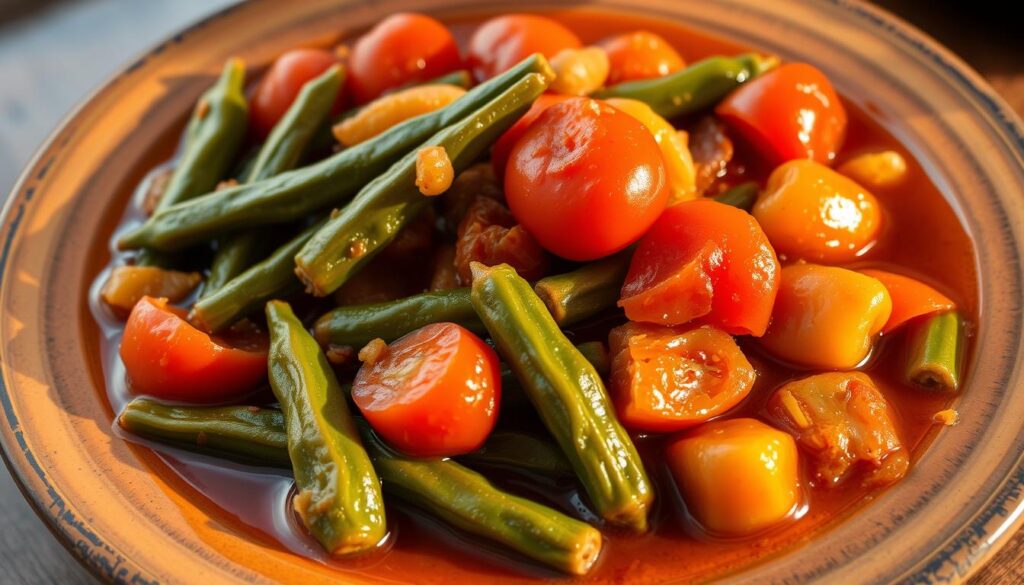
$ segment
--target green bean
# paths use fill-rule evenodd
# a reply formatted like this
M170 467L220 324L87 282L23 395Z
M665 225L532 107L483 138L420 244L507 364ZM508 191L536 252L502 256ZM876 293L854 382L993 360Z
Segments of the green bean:
M296 254L296 273L306 286L307 292L317 296L324 296L334 291L396 236L398 232L426 206L430 199L422 195L416 185L417 152L412 151L384 174L370 183ZM492 142L523 114L550 83L551 76L529 74L471 115L426 140L422 146L440 146L444 148L456 172L460 172L474 162Z
M387 130L374 138L342 151L316 164L280 174L268 179L203 195L185 204L170 207L156 214L140 227L123 235L117 243L120 248L127 249L146 246L163 250L177 249L241 229L297 220L332 206L340 206L352 195L429 137L474 113L527 75L538 72L550 77L552 73L546 60L539 54L526 59L505 73L477 86L444 108L406 121Z
M173 406L166 405L147 399L137 398L128 403L117 419L120 426L133 434L189 450L217 455L244 462L287 467L289 462L283 416L280 411L247 406L205 407Z
M263 238L258 233L252 231L224 237L219 243L213 259L199 299L207 298L224 287L231 280L246 270L258 259Z
M530 407L530 401L515 374L506 363L502 363L500 371L501 385L501 408L508 410L526 409ZM579 343L576 348L602 378L610 372L610 362L608 352L603 342L598 341Z
M458 457L459 461L471 467L490 468L514 472L524 471L545 477L554 478L572 477L574 473L572 467L557 446L548 441L531 434L513 431L493 431L482 448L477 451Z
M214 292L196 302L189 315L190 322L205 332L216 332L251 313L260 309L267 300L286 296L301 289L301 283L295 278L293 257L317 230L325 224L326 218L306 228L276 250L268 257L230 280Z
M544 303L557 324L563 327L575 324L616 306L632 255L632 250L626 250L610 257L587 264L572 272L543 278L535 284L534 290Z
M367 453L362 444L343 392L319 346L295 316L288 303L272 301L265 306L270 336L268 369L271 386L284 414L288 448L297 487L293 505L307 529L330 554L358 553L375 547L386 535L385 511L378 478Z
M759 192L759 185L755 182L747 182L732 187L724 192L714 197L713 200L750 212L757 199Z
M424 83L423 85L451 85L465 89L469 89L472 85L472 76L470 72L466 70L458 70L447 74L439 76Z
M958 312L952 311L927 317L916 323L910 324L906 339L907 347L906 378L909 382L930 389L951 392L958 391L960 383L960 372L963 350L962 327L961 318Z
M595 92L594 97L603 99L615 97L635 99L646 103L660 116L668 119L703 110L717 103L735 88L763 72L777 65L779 59L755 54L744 54L734 57L715 56L705 59L675 73L652 79L626 82Z
M479 316L487 328L501 355L508 363L543 421L571 463L599 515L611 523L630 527L637 530L646 530L648 512L654 497L653 489L630 437L614 417L614 409L602 382L595 369L564 335L528 283L506 264L488 268L474 262L471 298Z
M411 504L463 531L498 542L524 555L559 570L578 575L586 574L598 559L602 546L601 534L594 527L545 506L500 490L481 475L451 460L430 460L405 458L388 449L364 426L363 438L389 495Z

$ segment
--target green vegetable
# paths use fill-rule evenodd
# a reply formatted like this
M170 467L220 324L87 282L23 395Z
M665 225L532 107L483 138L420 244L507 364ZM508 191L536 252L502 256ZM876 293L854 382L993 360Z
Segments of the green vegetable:
M602 377L606 376L610 371L610 358L608 350L604 343L600 341L593 341L577 344L576 348L590 364L594 366L595 371Z
M236 235L227 236L220 241L210 267L209 272L204 284L200 298L205 298L220 290L230 281L252 265L258 258L261 246L262 240L256 232L243 232Z
M759 192L759 185L755 182L747 182L732 187L726 191L714 197L714 200L749 212L752 208L757 199Z
M118 425L133 434L189 450L217 455L244 462L288 467L289 461L283 416L280 411L247 406L206 407L170 406L146 399L137 398L128 403L118 417Z
M472 302L501 354L509 364L541 418L573 466L599 515L609 522L642 531L647 528L647 515L654 497L653 489L630 437L614 417L614 410L600 377L595 369L564 335L527 282L516 274L515 270L504 264L489 268L473 263Z
M451 460L410 459L396 454L383 445L368 429L363 427L363 438L389 495L414 505L463 531L501 543L518 552L554 568L576 575L586 574L598 559L602 546L601 534L594 527L545 506L499 490L481 475Z
M268 300L286 296L301 289L301 283L295 278L293 257L327 220L321 220L305 229L280 247L264 260L252 266L226 283L214 292L196 302L189 315L190 322L203 331L216 332L230 325L239 319L259 309Z
M962 324L959 312L952 311L927 317L910 325L907 335L907 352L906 379L911 383L931 389L952 392L959 390L963 349Z
M515 472L524 471L546 477L557 478L570 477L574 475L573 469L558 447L550 442L531 434L512 431L493 431L484 446L478 451L458 457L459 461L471 467L492 468Z
M362 444L343 392L318 345L295 316L287 303L273 300L265 305L270 337L268 368L271 386L284 414L288 448L297 487L293 505L309 532L332 554L347 554L365 551L376 546L387 533L385 511L378 478Z
M472 85L472 76L470 72L466 70L457 70L425 82L423 85L451 85L465 89L469 89Z
M416 185L417 153L415 149L360 191L354 200L329 221L304 247L296 256L296 273L306 286L307 292L317 296L324 296L334 291L396 236L398 232L431 201L422 195ZM478 159L485 149L522 115L550 83L551 76L529 74L472 114L426 140L421 146L436 145L444 148L456 172L460 172Z
M541 55L533 55L505 73L477 86L444 108L406 121L387 130L374 138L342 151L316 164L277 175L271 178L207 194L182 205L172 206L153 216L145 224L121 237L117 243L120 248L127 249L147 246L164 250L177 249L240 229L298 220L312 213L343 204L349 197L434 134L474 113L527 75L539 72L549 78L553 75L547 62Z
M753 54L744 54L734 57L715 56L705 59L674 73L653 79L625 82L596 92L593 97L604 99L615 97L635 99L646 103L661 117L671 119L712 107L738 86L778 64L777 58Z
M633 250L627 250L613 256L587 264L572 272L543 278L535 283L534 290L544 303L557 324L563 327L575 324L616 306L629 266Z

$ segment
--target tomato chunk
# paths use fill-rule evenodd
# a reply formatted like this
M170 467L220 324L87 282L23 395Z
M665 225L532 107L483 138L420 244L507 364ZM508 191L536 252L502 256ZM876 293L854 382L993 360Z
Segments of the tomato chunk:
M260 384L267 374L267 355L265 350L249 351L225 346L216 342L208 335L195 328L184 319L183 312L168 305L165 298L147 297L142 298L133 309L126 324L120 348L120 355L124 363L132 392L167 400L195 403L221 403L242 397Z
M957 307L952 300L933 288L911 277L876 269L864 269L859 272L879 280L885 287L891 297L892 305L892 311L882 330L882 334L887 334L916 317L953 310Z
M253 128L259 136L267 136L295 100L305 83L319 76L337 62L335 55L327 51L319 49L293 49L283 54L275 60L268 72L264 75L251 99L251 112L250 117ZM339 96L339 104L343 96Z
M846 112L833 87L823 73L811 65L803 63L792 63L783 65L746 83L729 95L716 109L717 114L776 164L795 159L811 159L821 163L832 162L843 141L847 122Z
M564 49L578 49L581 45L580 39L573 32L554 20L543 16L527 14L507 14L490 19L479 26L469 41L468 63L477 81L483 81L503 72L534 53L539 53L550 59Z
M697 319L732 334L762 335L767 328L779 283L779 263L771 246L755 220L742 210L710 200L696 200L681 203L667 209L640 242L632 259L619 303L631 320L677 326Z
M783 385L769 400L768 407L770 414L795 437L799 444L813 459L816 480L826 486L836 486L858 466L865 471L864 484L869 486L888 485L903 477L909 466L909 458L896 431L891 407L869 376L858 372L834 372L812 376Z
M610 86L623 82L662 77L683 68L685 63L682 57L662 36L646 31L639 31L616 36L599 43L608 56L610 68L606 84Z
M436 457L463 454L479 448L492 430L497 418L500 399L500 369L497 355L483 340L461 326L451 323L438 323L426 326L406 335L383 348L362 365L353 382L352 399L371 425L389 444L407 454L419 457Z
M756 378L755 371L731 336L717 329L706 326L691 329L636 323L628 323L611 330L609 343L612 362L610 389L619 419L626 428L639 431L666 432L684 429L724 413L742 401L749 393Z

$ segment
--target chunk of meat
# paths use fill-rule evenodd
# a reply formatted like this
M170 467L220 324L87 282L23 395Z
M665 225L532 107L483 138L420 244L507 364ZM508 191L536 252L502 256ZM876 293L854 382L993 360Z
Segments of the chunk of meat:
M480 163L470 167L456 176L450 188L439 197L441 206L442 226L446 232L454 235L470 207L478 196L492 199L498 202L503 202L504 198L502 185L495 175L491 165L487 163Z
M549 261L547 254L532 236L516 223L508 209L493 199L481 196L476 198L467 211L458 229L458 240L456 245L455 262L461 285L469 285L472 281L470 262L479 262L487 266L505 263L515 268L519 275L531 282L545 276Z
M901 442L894 425L892 408L869 376L859 372L833 372L812 376L788 383L779 389L769 400L768 409L771 416L796 438L798 443L811 457L816 480L827 486L836 486L858 467L864 470L863 483L869 487L888 485L902 479L909 466L909 457Z
M689 134L689 146L696 172L696 191L698 196L704 194L720 178L724 177L727 173L729 163L733 157L734 150L732 142L726 134L724 125L715 118L709 116L703 118L697 123Z
M432 271L431 280L429 286L430 291L450 290L459 287L459 277L455 265L455 247L452 245L444 244L435 251L432 263Z

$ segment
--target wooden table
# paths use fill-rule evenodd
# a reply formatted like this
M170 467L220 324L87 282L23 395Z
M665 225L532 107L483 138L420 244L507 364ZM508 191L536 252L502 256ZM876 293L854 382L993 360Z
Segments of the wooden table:
M85 0L74 3L46 2L44 8L24 16L25 6L34 0L0 0L0 19L17 11L23 15L8 24L0 20L0 198L5 196L22 167L46 135L83 96L124 63L157 40L233 0L150 0L144 3L127 0ZM1011 21L995 9L995 2L973 2L959 14L942 3L918 0L887 0L880 3L932 34L968 61L1023 115L1024 105L1024 39ZM71 585L94 582L91 576L62 548L28 506L5 470L0 469L0 581L7 583L59 583ZM1024 533L1018 534L993 561L971 580L972 585L1024 583Z

